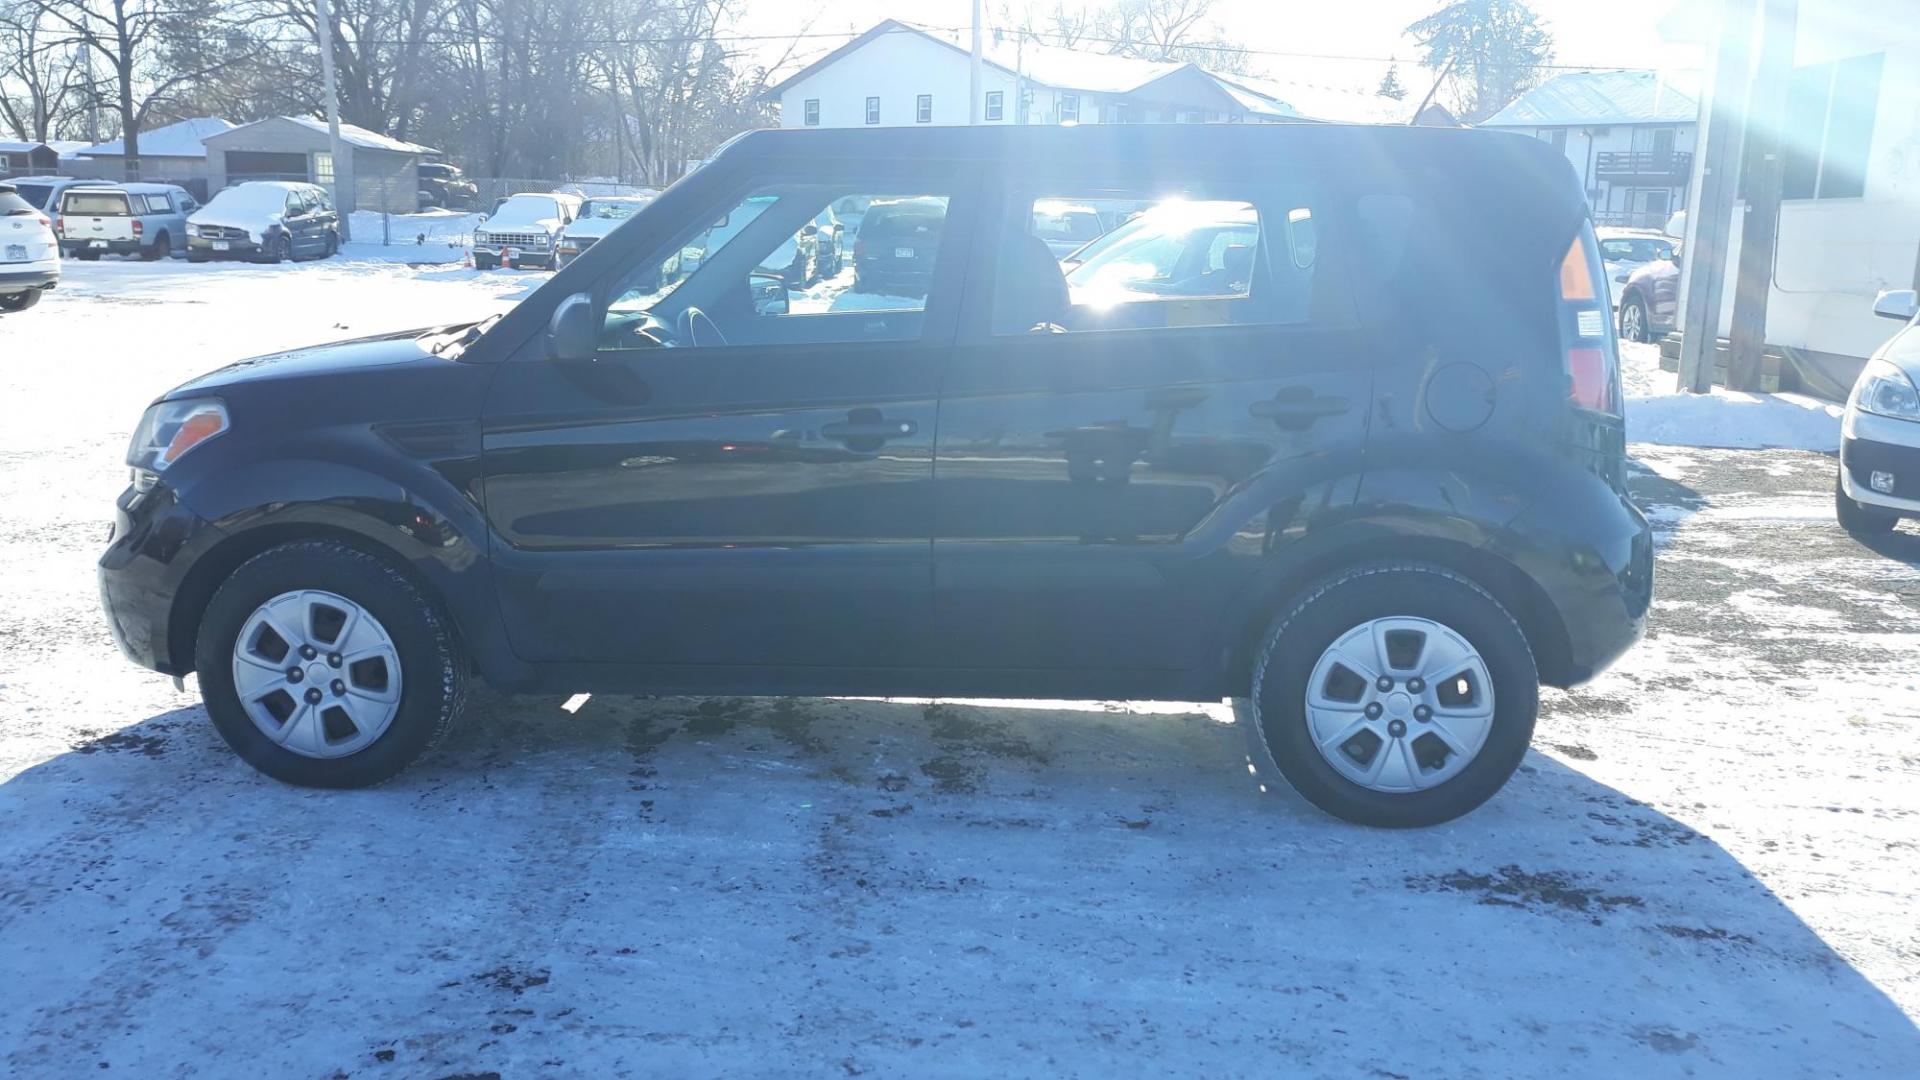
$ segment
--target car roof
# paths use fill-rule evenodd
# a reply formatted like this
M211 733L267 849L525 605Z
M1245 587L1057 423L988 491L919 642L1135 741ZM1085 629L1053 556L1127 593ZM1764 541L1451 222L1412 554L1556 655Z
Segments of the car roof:
M139 194L154 194L185 190L176 185L153 182L118 182L100 181L79 185L73 189L84 193L97 192L123 192Z
M240 187L258 187L275 188L285 191L302 191L319 189L317 185L305 182L289 181L244 181L231 185L228 189Z
M1597 227L1595 231L1596 237L1600 239L1627 238L1648 238L1666 240L1673 239L1660 230L1647 228L1609 227Z

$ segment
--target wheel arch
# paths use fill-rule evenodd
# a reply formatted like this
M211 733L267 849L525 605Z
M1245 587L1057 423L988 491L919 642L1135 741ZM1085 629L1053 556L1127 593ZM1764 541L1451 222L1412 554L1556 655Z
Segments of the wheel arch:
M1462 575L1485 589L1516 619L1532 650L1543 684L1564 687L1573 682L1571 642L1564 621L1547 593L1523 570L1500 555L1456 539L1428 536L1377 536L1322 546L1316 554L1289 564L1253 585L1251 602L1237 611L1227 633L1226 676L1229 686L1238 686L1241 674L1250 670L1274 618L1317 580L1350 567L1386 561L1425 563Z

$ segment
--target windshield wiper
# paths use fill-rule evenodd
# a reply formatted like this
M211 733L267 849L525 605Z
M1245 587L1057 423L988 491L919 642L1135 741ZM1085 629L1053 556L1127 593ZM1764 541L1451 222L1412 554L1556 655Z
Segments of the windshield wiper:
M503 313L497 313L475 323L455 329L443 335L439 335L428 347L432 354L452 359L461 355L465 350L503 317Z

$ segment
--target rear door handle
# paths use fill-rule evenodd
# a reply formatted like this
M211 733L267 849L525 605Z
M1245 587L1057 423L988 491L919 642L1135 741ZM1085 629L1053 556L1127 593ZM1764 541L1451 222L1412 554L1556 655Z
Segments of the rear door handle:
M1257 401L1248 406L1250 414L1256 418L1269 419L1282 428L1291 429L1306 428L1321 418L1350 412L1352 406L1349 399L1341 396L1319 396L1303 388L1291 391L1283 390L1272 399Z

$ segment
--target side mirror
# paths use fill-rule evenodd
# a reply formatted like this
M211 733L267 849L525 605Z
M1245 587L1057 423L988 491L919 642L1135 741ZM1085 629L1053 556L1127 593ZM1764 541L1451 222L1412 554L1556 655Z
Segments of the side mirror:
M547 352L550 360L566 362L592 359L595 353L598 333L591 296L583 291L565 297L555 309L550 319L547 335Z
M1920 309L1920 295L1911 289L1882 291L1874 304L1874 313L1878 316L1906 321L1910 321Z
M785 282L780 277L755 275L749 280L755 316L784 316L790 313L789 294Z

